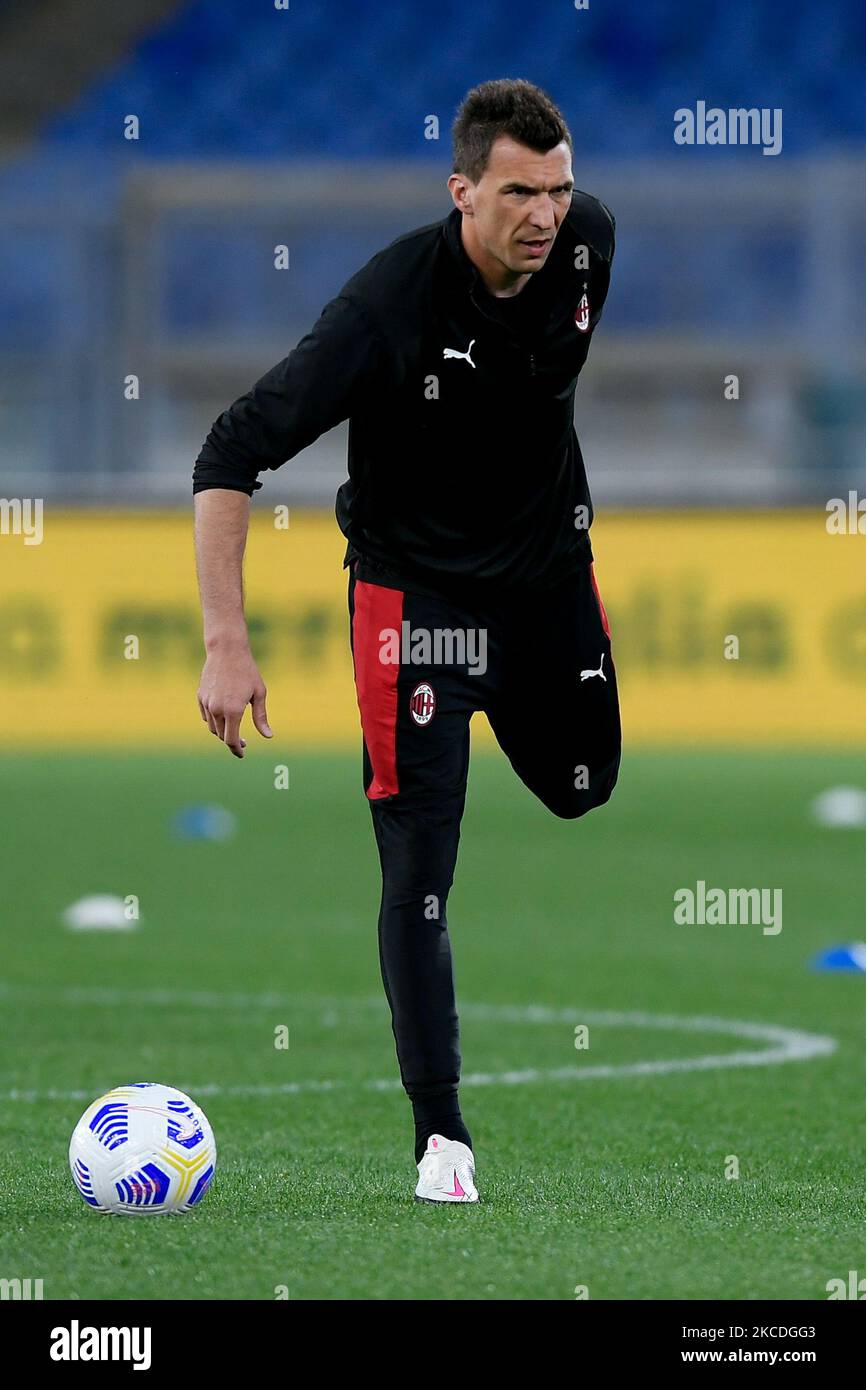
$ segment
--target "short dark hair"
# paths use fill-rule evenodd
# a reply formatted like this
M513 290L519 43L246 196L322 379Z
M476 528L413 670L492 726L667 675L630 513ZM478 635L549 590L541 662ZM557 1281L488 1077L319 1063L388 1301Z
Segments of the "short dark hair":
M469 91L461 104L453 125L453 172L463 174L474 183L478 182L487 166L492 145L499 136L506 135L539 153L545 153L565 140L573 154L572 139L563 115L548 95L535 85L523 79L498 79L482 83Z

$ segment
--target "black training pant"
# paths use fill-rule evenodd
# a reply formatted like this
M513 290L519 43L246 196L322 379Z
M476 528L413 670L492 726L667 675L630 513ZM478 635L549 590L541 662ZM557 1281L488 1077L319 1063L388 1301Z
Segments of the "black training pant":
M621 737L616 681L607 620L590 566L540 596L464 602L418 594L357 579L353 563L348 584L354 666L363 735L364 788L370 803L383 878L379 928L380 967L390 1008L403 1085L412 1099L455 1090L460 1077L459 1038L446 910L457 855L468 770L470 720L474 711L484 710L499 743L521 780L558 817L575 818L608 801L618 777Z

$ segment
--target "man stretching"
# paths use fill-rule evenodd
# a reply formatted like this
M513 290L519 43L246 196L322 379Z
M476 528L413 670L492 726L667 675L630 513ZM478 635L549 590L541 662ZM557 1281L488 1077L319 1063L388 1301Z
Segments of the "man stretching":
M242 566L252 496L260 470L276 469L340 421L350 419L348 481L338 490L337 519L346 539L354 669L363 738L363 770L383 875L378 944L401 1074L414 1114L419 1201L476 1202L475 1159L458 1100L460 1053L446 907L457 855L468 768L470 718L482 709L517 775L557 817L576 818L610 799L620 761L620 723L609 627L594 579L589 535L592 508L573 418L575 387L607 295L614 248L614 219L602 202L572 186L572 140L561 113L542 91L523 80L497 80L469 91L454 123L453 210L440 222L405 234L375 256L350 279L296 348L215 421L195 466L196 538L207 656L198 693L202 717L237 757L244 756L240 722L249 703L255 728L268 737L264 684L249 647L243 609Z

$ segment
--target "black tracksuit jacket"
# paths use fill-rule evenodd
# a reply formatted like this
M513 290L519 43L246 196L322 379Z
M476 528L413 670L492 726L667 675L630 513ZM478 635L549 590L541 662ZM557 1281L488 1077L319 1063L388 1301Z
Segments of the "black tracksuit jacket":
M588 532L593 510L573 419L575 386L606 298L614 249L615 220L605 205L587 193L575 191L545 264L515 297L492 298L461 243L461 213L455 209L444 220L401 236L352 276L297 347L216 420L195 464L194 491L225 487L253 494L260 471L279 467L340 421L349 419L348 480L338 491L336 513L358 576L424 592L543 590L592 561Z

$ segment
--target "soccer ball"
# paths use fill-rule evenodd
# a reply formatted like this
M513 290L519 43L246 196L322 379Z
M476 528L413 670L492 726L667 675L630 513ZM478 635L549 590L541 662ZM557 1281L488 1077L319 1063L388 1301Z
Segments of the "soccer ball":
M97 1211L130 1214L142 1214L186 1211L200 1203L213 1178L216 1164L216 1148L212 1129L202 1110L184 1093L172 1087L151 1083L135 1083L114 1089L96 1100L87 1108L73 1131L69 1148L69 1162L74 1183L85 1202Z

